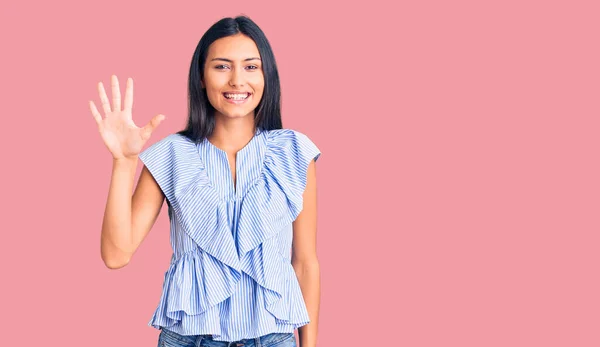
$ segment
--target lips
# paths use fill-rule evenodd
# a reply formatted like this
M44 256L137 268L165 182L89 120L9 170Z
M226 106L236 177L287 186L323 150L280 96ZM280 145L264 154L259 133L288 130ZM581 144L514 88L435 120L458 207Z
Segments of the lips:
M253 94L248 92L238 93L234 93L224 92L226 93L222 93L226 101L227 102L232 104L239 105L243 104L249 100L252 95ZM246 97L228 97L226 96L231 94L236 95L246 95Z
M252 93L246 92L224 92L223 95L226 99L235 100L243 100L248 98L251 94ZM240 97L240 95L245 95L245 97Z

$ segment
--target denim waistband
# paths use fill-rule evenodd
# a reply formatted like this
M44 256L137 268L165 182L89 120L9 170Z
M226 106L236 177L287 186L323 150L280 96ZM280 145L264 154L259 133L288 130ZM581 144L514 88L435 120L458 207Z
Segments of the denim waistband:
M243 339L236 341L226 342L228 341L217 341L213 339L212 335L181 335L165 328L161 328L161 335L165 335L161 338L170 340L175 343L181 343L181 345L186 346L192 345L196 347L204 346L205 347L266 347L278 344L289 339L295 341L295 336L293 332L287 333L270 333L259 337Z

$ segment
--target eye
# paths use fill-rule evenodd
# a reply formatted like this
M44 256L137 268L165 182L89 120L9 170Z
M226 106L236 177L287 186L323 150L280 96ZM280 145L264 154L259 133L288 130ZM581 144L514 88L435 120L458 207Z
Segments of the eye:
M259 69L259 67L255 65L251 65L247 67L251 69L249 70L255 70Z
M221 69L219 70L223 69L220 67L227 67L227 65L218 65L214 67L217 69Z

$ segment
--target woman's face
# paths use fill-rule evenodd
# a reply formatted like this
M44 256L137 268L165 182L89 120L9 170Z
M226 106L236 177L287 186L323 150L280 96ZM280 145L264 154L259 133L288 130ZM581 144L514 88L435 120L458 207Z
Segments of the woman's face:
M252 39L242 34L217 39L210 45L204 69L204 77L201 84L205 89L209 100L216 111L215 116L236 117L254 116L254 111L262 98L264 87L264 77L258 48Z

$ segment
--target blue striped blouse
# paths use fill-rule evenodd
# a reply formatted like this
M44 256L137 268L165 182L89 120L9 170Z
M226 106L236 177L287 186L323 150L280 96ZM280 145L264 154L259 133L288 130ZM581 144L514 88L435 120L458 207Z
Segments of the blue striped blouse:
M166 196L170 223L170 238L173 254L165 275L160 301L148 325L158 329L162 327L183 335L212 335L216 341L234 341L262 336L274 332L289 332L310 322L300 286L291 263L292 224L302 209L307 169L310 161L320 156L320 150L306 135L292 129L258 130L248 144L236 154L236 184L234 185L226 152L216 147L206 139L198 144L179 134L171 134L147 148L139 156Z

